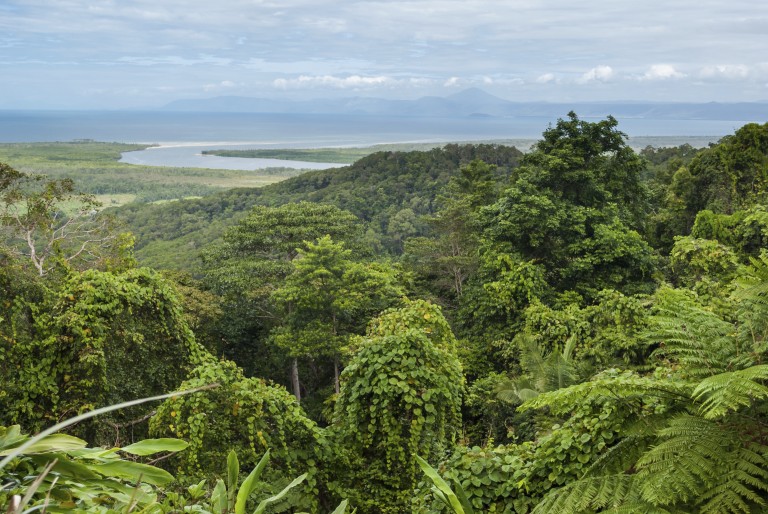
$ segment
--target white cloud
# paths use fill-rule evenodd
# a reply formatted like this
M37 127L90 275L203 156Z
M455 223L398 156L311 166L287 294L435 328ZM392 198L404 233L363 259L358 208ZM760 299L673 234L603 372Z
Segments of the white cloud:
M614 75L614 71L612 67L605 65L600 65L591 69L579 77L575 82L582 84L599 81L600 82L606 82L612 79Z
M330 75L314 76L303 75L296 78L290 79L280 78L273 81L274 87L281 89L296 89L309 88L321 86L342 89L377 87L396 83L397 81L387 76L367 76L353 75L345 77L338 77Z
M674 66L667 64L654 64L649 68L641 78L641 80L661 80L676 79L685 77L685 74L675 69Z
M482 80L482 85L491 86L503 86L518 85L522 85L526 82L524 80L518 77L504 77L498 78L484 77Z
M456 87L460 85L460 79L461 78L453 76L455 77L451 77L444 82L443 86L446 87Z
M225 80L218 83L204 85L203 90L207 92L219 90L232 88L236 86L235 82L229 80Z
M714 78L737 79L747 78L750 73L749 67L742 65L716 65L714 66L707 66L701 69L699 75L703 78Z
M544 84L552 82L556 80L556 76L552 73L546 73L539 76L535 79L535 82L540 84Z

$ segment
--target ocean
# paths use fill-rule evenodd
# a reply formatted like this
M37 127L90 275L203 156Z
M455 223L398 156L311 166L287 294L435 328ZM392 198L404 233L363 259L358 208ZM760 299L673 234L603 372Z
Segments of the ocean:
M359 115L226 113L143 111L15 111L0 111L0 143L91 140L109 142L159 144L163 147L124 154L123 162L139 164L239 169L250 169L273 166L323 168L336 165L291 161L258 162L254 160L205 156L199 155L203 149L230 148L295 148L368 146L383 143L393 143L510 140L535 140L557 118L535 117L480 117L430 118ZM619 119L619 129L636 141L636 148L647 145L668 146L690 141L694 146L703 146L733 132L747 122L712 120L659 120L640 118Z
M0 142L43 142L87 139L109 142L152 143L250 143L284 147L359 146L381 143L414 142L470 141L497 139L537 139L554 119L542 117L521 117L499 118L488 117L432 118L307 114L210 113L147 111L11 111L0 111ZM631 136L721 136L729 134L747 122L741 121L699 120L658 120L634 118L619 120L619 129Z

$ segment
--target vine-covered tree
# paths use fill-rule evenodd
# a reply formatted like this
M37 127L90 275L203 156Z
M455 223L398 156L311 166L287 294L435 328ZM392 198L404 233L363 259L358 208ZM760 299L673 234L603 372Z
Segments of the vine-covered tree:
M342 386L335 412L337 435L351 452L351 468L346 478L347 492L361 510L373 513L400 513L409 510L410 499L418 478L414 454L432 458L440 454L454 438L460 426L459 410L463 385L461 367L455 353L455 339L439 309L427 302L415 301L402 308L390 310L372 322L368 337L359 342L359 348L342 375Z

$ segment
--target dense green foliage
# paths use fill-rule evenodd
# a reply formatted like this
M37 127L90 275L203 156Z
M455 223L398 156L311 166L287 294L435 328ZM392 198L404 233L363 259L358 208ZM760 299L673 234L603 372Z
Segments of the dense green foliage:
M167 400L155 409L138 405L68 428L83 440L63 436L0 466L0 501L105 512L144 508L146 512L244 512L246 506L270 512L343 512L348 505L361 513L568 513L763 514L768 508L768 202L768 125L749 124L703 151L688 146L631 150L613 118L589 123L572 114L550 127L525 156L510 147L457 145L425 151L372 153L347 167L302 175L260 190L236 190L197 200L124 209L118 213L137 231L139 255L192 272L162 274L136 266L127 236L97 259L77 263L65 257L78 235L67 234L46 260L44 272L18 248L13 215L0 218L6 235L0 245L0 426L0 458L36 431L91 408L180 389L216 386ZM30 204L38 221L75 219L92 198L59 178L38 180L39 187L19 187L27 175L1 164L0 189L3 213ZM186 445L185 449L146 468L129 449ZM45 466L59 455L60 495L46 501L44 491L58 489ZM128 444L151 435L167 442ZM143 486L135 485L139 469L147 471ZM88 449L85 442L121 449Z
M330 204L350 212L368 223L369 238L379 249L399 253L404 238L423 234L426 226L418 217L433 212L436 197L449 178L459 172L460 166L479 158L498 166L497 177L507 176L523 154L514 148L495 145L452 145L439 149L409 152L378 152L341 169L314 171L259 189L237 189L199 199L152 206L126 206L116 213L137 237L137 257L147 265L176 268L193 269L200 248L220 237L224 229L241 220L254 205L274 206L301 201Z

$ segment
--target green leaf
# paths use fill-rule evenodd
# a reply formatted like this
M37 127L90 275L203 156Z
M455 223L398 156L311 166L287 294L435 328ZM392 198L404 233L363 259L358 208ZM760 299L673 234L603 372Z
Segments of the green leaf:
M235 508L235 514L244 514L247 500L248 498L255 488L257 483L258 479L269 461L270 455L270 450L267 450L259 462L243 483L238 492Z
M174 477L166 471L150 465L121 460L107 463L88 465L87 467L92 470L105 476L118 477L133 481L142 481L154 485L164 485L173 481Z
M425 460L418 456L415 456L417 462L425 474L432 482L449 500L451 509L453 510L454 514L473 514L472 510L465 511L460 500L452 490L448 484Z
M188 442L179 439L171 438L161 438L157 439L146 439L120 449L124 452L139 456L144 456L162 452L176 452L184 450L189 446Z
M37 454L55 452L60 452L84 448L87 443L81 439L71 436L63 434L54 434L38 440L30 444L26 445L22 453L27 454ZM17 448L11 448L0 452L0 456L7 456L17 451Z
M30 457L30 460L38 466L43 466L54 459L57 459L56 465L54 466L53 471L65 479L84 480L91 480L101 478L98 474L89 469L88 466L79 462L70 460L66 454L46 454L44 455L37 455Z
M222 479L218 479L211 496L211 504L214 514L226 514L227 510L227 490L224 482Z
M348 504L347 500L343 500L339 505L331 514L343 514L347 511L346 510Z
M260 502L258 506L254 512L254 514L262 514L265 510L268 505L276 502L280 500L293 488L298 485L305 480L308 475L309 474L305 473L293 481L287 486L278 494L264 500Z
M239 478L239 462L235 450L231 450L227 458L227 503L229 511L233 511L235 507L235 501Z

